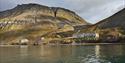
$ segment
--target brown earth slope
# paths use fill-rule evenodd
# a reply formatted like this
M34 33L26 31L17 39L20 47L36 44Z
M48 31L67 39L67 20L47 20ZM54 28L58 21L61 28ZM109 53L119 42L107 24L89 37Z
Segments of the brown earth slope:
M74 30L73 27L73 26L82 25L86 25L88 24L85 20L80 17L74 12L67 9L62 8L58 7L50 7L37 4L29 3L31 4L27 4L17 5L16 7L12 9L0 12L0 41L3 42L9 42L22 38L27 38L31 40L32 41L36 39L36 38L41 36L47 33L60 31L69 31Z

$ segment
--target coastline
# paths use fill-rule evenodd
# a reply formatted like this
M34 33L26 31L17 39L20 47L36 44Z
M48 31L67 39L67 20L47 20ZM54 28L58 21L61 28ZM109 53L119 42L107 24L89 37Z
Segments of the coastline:
M52 44L44 45L34 45L37 46L57 46L57 45L61 46L65 45L63 46L88 46L101 45L125 45L125 43L84 43L80 44L54 44L50 45ZM35 46L33 45L0 45L0 47L14 47L27 46Z

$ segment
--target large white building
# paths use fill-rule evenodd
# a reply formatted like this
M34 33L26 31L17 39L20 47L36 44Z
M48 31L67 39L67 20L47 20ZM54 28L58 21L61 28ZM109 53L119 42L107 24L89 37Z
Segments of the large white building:
M99 34L97 33L83 33L79 34L73 34L73 38L95 38L97 41L99 38Z

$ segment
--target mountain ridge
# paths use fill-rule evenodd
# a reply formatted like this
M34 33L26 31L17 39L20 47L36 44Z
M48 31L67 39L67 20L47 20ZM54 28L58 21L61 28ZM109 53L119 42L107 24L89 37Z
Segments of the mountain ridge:
M125 8L123 9L111 16L101 21L100 21L97 23L88 27L85 29L80 31L80 33L88 32L92 32L99 33L100 34L100 38L103 40L105 40L107 38L108 40L108 36L111 36L117 38L115 39L119 39L123 40L121 39L125 40L122 38L125 38L124 35L125 37Z
M26 4L18 5L14 8L6 11L0 12L0 41L6 43L10 42L10 43L14 41L20 40L20 38L24 38L28 39L32 42L36 42L34 41L36 40L43 35L47 34L48 33L55 32L53 33L60 32L74 31L74 30L73 26L82 25L88 25L88 23L74 12L67 9L62 8L58 7L50 7L37 4L29 3L31 4Z
M6 11L0 12L0 18L4 18L17 16L23 13L31 11L34 13L39 13L39 11L44 12L46 13L41 13L44 15L52 16L53 17L57 17L55 16L60 17L62 17L67 19L69 18L63 17L64 16L59 14L62 14L59 12L64 12L65 14L65 16L74 16L70 18L72 19L76 19L74 20L80 21L79 24L81 23L84 24L88 24L85 20L80 17L74 12L67 9L66 9L59 7L50 7L37 4L29 3L31 4L26 4L18 5L14 8ZM46 10L47 12L45 12ZM66 14L67 13L69 14Z
M109 22L113 22L112 23L117 21L116 25L116 27L121 25L120 24L122 25L123 24L124 27L125 23L124 20L125 22L125 8L123 8L123 9L109 17L93 25L93 26L102 27L103 27L103 23L105 24L107 22L108 25ZM124 22L122 23L120 22ZM117 25L118 24L120 25ZM104 25L105 26L107 25ZM115 27L115 26L114 25L114 27Z

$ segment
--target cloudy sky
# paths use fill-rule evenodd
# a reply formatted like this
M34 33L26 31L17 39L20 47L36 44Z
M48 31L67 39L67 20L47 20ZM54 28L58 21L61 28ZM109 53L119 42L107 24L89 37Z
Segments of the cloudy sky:
M34 3L37 3L42 5L46 5L51 7L52 6L57 7L61 7L69 9L74 11L84 19L89 22L91 23L95 23L103 19L108 17L122 9L125 8L125 0L0 0L0 11L4 11L4 10L13 8L18 4Z

